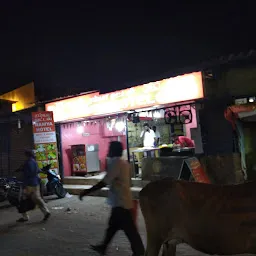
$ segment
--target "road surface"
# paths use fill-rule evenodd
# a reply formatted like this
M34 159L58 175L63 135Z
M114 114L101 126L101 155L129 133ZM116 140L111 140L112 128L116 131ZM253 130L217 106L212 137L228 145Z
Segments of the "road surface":
M106 204L106 198L91 197L87 197L81 203L75 195L71 198L67 198L60 200L52 200L48 202L48 206L51 210L52 216L47 223L41 223L42 216L39 210L35 210L30 213L30 222L23 224L16 224L15 221L19 216L15 208L10 208L0 207L0 256L58 256L56 255L66 256L75 255L73 256L99 255L89 249L89 244L94 244L102 240L107 222L109 213L109 208ZM119 255L125 256L132 255L128 241L122 232L118 232L108 251L108 255L116 256ZM206 254L200 253L185 245L179 245L177 251L177 256L205 256ZM140 233L145 244L146 244L146 233L143 218L140 212L138 221Z

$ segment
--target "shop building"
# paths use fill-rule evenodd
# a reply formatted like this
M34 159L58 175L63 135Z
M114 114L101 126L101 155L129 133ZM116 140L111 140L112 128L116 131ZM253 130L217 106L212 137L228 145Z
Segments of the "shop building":
M9 115L10 115L12 110L11 111L12 102L7 100L0 99L0 177L2 177L8 174L9 170L10 162L9 151L10 153L10 132Z
M1 132L0 139L1 144L0 163L0 176L17 176L16 170L24 163L25 159L24 150L34 148L32 126L31 113L34 111L38 111L43 110L38 106L36 106L34 83L32 82L7 93L0 95L1 102L5 102L5 104L1 104L0 125Z
M160 134L160 144L171 144L171 134L176 133L185 136L195 141L195 152L199 154L203 153L200 127L198 116L200 105L199 101L204 97L203 81L201 72L193 73L146 84L122 90L104 94L97 92L81 95L72 98L64 99L48 103L45 106L46 111L52 111L54 116L54 121L60 128L60 147L62 159L60 165L63 170L64 176L81 175L92 172L97 172L106 170L107 155L109 141L118 140L122 142L125 149L123 157L132 161L132 152L139 148L143 148L143 144L140 136L143 126L146 121L151 127L154 125Z
M200 68L204 74L204 87L205 99L199 113L203 143L204 153L204 157L200 159L202 164L214 183L221 184L231 184L244 182L247 176L249 180L256 176L254 170L255 160L255 148L253 143L255 136L254 122L243 117L236 112L250 112L251 105L255 104L256 86L256 51L252 51L224 56L208 63L203 63ZM240 123L239 129L226 119L227 115L227 111L233 115L237 116L236 122ZM244 138L244 145L241 147L240 143L243 142L240 131L242 127ZM241 110L242 105L249 105ZM244 163L244 158L247 162L246 169Z
M231 122L232 126L237 137L237 152L239 152L241 157L241 168L243 172L244 176L246 180L254 180L256 177L256 133L256 97L250 97L248 98L244 98L236 100L237 104L228 107L225 112L225 116L227 120Z

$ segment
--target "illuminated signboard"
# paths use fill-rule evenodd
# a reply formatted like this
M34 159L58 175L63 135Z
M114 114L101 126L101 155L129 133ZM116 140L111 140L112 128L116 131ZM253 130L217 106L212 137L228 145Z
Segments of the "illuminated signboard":
M32 112L32 121L34 140L35 147L36 153L36 158L39 168L41 169L51 163L52 170L58 173L58 152L56 138L56 134L53 116L53 112ZM43 177L46 175L41 175L39 176Z
M146 84L114 92L105 94L94 93L54 102L46 104L46 110L54 113L55 122L66 121L79 118L95 116L118 113L126 111L166 104L202 98L204 97L202 80L202 76L201 72L197 72L180 76Z

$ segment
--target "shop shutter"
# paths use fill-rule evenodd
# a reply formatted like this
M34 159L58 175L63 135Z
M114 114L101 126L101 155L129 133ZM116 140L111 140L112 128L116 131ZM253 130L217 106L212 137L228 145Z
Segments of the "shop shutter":
M233 132L232 127L229 122L225 119L224 115L224 111L227 104L220 102L216 100L216 101L209 102L205 103L204 108L199 113L200 117L200 121L202 136L204 151L206 155L211 155L226 154L233 153Z
M25 149L33 149L34 147L33 139L32 118L31 114L33 111L37 111L37 107L32 108L13 113L11 120L10 135L10 171L11 175L13 175L17 176L16 170L23 164L24 164L25 158L26 160L24 153ZM18 121L19 119L21 123L21 126L19 130L18 126Z
M1 123L0 126L0 177L8 176L9 172L9 138L10 140L9 133L10 129L9 128L9 124L7 123Z
M21 129L18 129L18 127L17 123L13 123L11 126L10 147L10 173L12 174L23 164L25 160L24 151L26 149L34 149L33 138L32 125L23 122L22 125Z

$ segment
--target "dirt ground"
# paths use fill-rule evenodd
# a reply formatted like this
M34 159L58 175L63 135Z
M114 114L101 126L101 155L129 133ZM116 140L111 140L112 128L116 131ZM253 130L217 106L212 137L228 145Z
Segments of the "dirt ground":
M41 223L42 215L38 209L30 213L30 222L23 224L16 224L15 221L19 216L15 208L6 208L0 207L0 256L55 256L59 255L63 256L70 255L78 256L93 255L99 255L89 249L89 245L101 241L107 223L109 211L105 198L89 197L85 198L83 202L79 201L75 195L73 197L60 200L52 200L48 202L48 206L52 212L52 216L47 223ZM118 232L108 251L108 255L120 255L125 256L132 255L128 241L122 232ZM177 256L203 256L207 255L198 252L186 245L179 245L177 251ZM143 218L140 212L138 223L141 236L146 245L146 233Z

